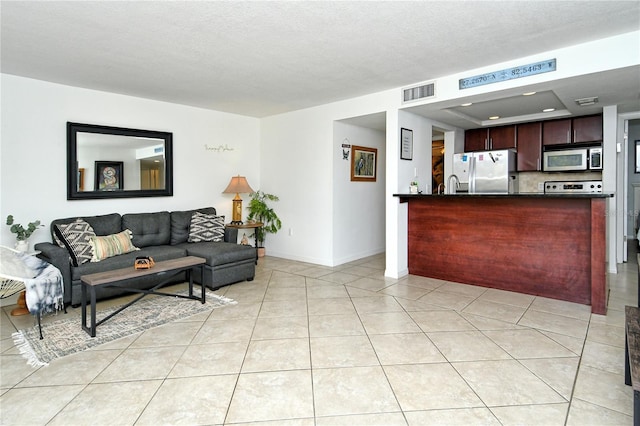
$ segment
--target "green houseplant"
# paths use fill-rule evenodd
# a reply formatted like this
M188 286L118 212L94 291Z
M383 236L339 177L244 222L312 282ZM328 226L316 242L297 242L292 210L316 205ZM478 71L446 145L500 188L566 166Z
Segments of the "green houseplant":
M36 229L43 226L39 220L29 223L25 229L21 224L14 223L14 219L12 215L8 215L7 219L6 224L10 226L10 231L15 234L18 241L23 241L28 239L33 233Z
M269 201L274 202L279 201L278 197L274 195L265 193L260 190L250 194L251 199L247 208L249 212L247 219L249 221L255 221L262 222L264 226L255 229L255 236L258 248L264 248L264 241L267 233L277 233L282 227L281 221L274 210L266 203Z
M14 219L12 215L8 215L6 223L10 227L10 231L16 235L17 242L15 246L16 250L27 252L29 247L28 244L27 239L32 235L34 231L43 226L39 220L29 223L26 228L20 224L14 223Z

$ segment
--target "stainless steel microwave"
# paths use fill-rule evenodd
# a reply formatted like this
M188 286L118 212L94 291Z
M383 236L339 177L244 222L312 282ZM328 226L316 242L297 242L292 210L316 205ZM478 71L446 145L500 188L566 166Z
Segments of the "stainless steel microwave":
M575 171L598 170L602 170L602 147L594 148L581 148L551 151L545 151L543 155L543 171Z

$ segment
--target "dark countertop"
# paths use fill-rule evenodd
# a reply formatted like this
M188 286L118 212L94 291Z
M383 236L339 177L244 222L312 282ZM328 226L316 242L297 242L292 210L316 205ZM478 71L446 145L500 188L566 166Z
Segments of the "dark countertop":
M393 194L393 196L405 199L436 198L449 198L453 197L460 198L475 198L479 197L488 198L506 198L510 197L519 198L588 198L610 198L614 196L612 193L582 193L578 194L574 193L557 193L552 194L546 193L528 193L506 194L471 194L467 193L447 194L409 194Z

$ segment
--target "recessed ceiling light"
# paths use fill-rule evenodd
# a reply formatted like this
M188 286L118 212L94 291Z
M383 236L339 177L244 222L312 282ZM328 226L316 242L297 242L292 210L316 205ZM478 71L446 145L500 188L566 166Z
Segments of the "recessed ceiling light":
M523 93L523 96L530 96L535 94L538 92L533 91L531 92L529 92Z
M489 120L496 120L500 118L500 116L491 116L490 115Z
M555 111L555 108L547 108L542 110L544 112L551 112Z
M464 103L460 105L463 107L471 106L472 104L470 101L469 103Z

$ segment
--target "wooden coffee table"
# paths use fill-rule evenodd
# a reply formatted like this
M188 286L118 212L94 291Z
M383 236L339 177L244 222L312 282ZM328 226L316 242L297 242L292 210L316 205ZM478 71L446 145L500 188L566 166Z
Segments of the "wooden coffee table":
M158 262L151 269L134 269L133 264L130 268L126 268L81 276L82 300L81 304L82 328L92 337L96 337L96 327L103 323L149 294L177 297L188 299L200 300L203 305L205 301L204 268L201 268L201 297L193 296L193 281L192 272L194 268L205 263L206 259L194 256L187 256L181 258ZM143 293L138 297L124 305L114 312L99 321L96 321L96 289L101 287L117 287L132 293ZM186 272L189 284L189 296L177 294L160 292L156 291L168 283L174 276L182 272ZM145 276L152 276L154 275L164 278L160 283L148 290L127 287L128 281ZM87 327L87 290L89 291L91 311L91 324Z

